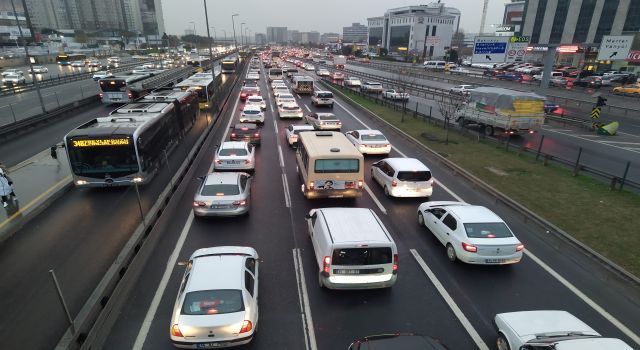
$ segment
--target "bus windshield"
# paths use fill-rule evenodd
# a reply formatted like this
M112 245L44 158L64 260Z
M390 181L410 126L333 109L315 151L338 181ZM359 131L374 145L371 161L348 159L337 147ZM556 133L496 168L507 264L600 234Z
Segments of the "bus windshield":
M119 79L117 80L100 80L99 83L100 87L103 92L118 92L125 91L127 85L125 80Z
M105 146L101 142L94 145L90 143L83 143L74 147L75 142L73 140L68 146L68 152L73 173L80 176L99 178L103 178L108 174L112 177L119 177L124 176L138 172L139 169L133 144L130 140L123 145L118 144ZM86 141L84 140L75 140L78 141Z
M222 64L222 69L225 70L234 70L235 68L235 62L233 61L223 61Z

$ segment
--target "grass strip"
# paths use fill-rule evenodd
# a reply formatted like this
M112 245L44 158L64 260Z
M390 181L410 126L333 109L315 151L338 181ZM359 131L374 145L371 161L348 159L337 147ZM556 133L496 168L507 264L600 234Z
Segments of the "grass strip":
M579 175L574 177L572 171L559 165L552 164L544 165L529 154L521 154L515 149L507 151L504 146L498 146L494 143L480 142L453 130L448 133L449 143L445 144L445 131L442 126L432 125L419 118L414 118L409 110L402 123L402 113L368 99L351 91L339 90L344 94L398 128L465 169L506 195L512 198L635 275L640 277L640 262L635 248L640 245L640 235L637 228L638 216L640 212L640 194L624 191L611 191L607 184L587 176Z

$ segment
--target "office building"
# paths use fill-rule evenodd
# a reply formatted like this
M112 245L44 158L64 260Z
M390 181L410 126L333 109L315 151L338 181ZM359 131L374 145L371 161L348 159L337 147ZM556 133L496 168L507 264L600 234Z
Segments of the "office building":
M323 33L320 37L320 43L326 44L329 43L338 43L340 40L340 35L337 33Z
M460 10L446 6L439 2L426 5L408 6L387 10L384 16L368 18L368 44L372 52L379 48L384 48L391 54L409 54L424 58L443 58L446 54L447 48L451 47L451 40L454 33L458 30L460 19Z
M510 2L504 4L505 8L502 23L503 27L511 27L513 34L521 32L523 20L525 4L525 0L513 0Z
M316 31L312 31L310 32L301 32L300 35L301 38L300 43L303 44L316 44L316 45L320 43L320 33Z
M268 43L274 43L283 44L287 43L287 27L267 27L267 32L266 34Z
M352 23L352 25L347 27L343 27L343 33L342 37L344 42L355 43L361 43L367 41L368 33L368 27L359 23Z
M256 33L255 36L255 41L256 45L266 45L267 41L266 34L262 33Z
M636 0L524 0L524 15L522 29L522 35L531 36L531 43L540 44L567 44L576 43L599 44L605 35L620 35L640 32L640 1Z
M287 41L291 43L296 44L300 43L301 40L300 33L298 30L287 30Z

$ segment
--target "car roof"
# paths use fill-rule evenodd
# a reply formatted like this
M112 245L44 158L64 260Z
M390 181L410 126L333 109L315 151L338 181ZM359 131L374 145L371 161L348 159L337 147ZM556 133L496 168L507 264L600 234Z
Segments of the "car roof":
M484 222L486 223L503 222L503 220L489 209L485 207L481 206L473 205L454 205L450 206L447 206L447 211L451 212L463 223L480 223Z
M324 208L320 209L325 219L328 226L333 243L369 242L388 243L392 241L391 237L387 235L386 230L383 230L382 224L371 209L365 208L337 208ZM370 228L378 226L382 230L370 230Z
M224 184L238 184L238 178L241 173L233 172L213 172L215 173L210 173L206 176L205 181L205 185Z
M222 255L206 256L207 255L198 257L193 260L193 266L190 273L188 291L223 289L242 289L242 282L245 256L241 255Z
M244 106L243 110L254 110L254 111L256 110L261 111L260 106L252 105L248 105L248 104Z
M380 134L381 136L382 132L381 131L373 129L356 129L358 130L353 130L361 134L370 134L368 135L375 134Z
M576 317L566 311L554 310L536 310L534 311L527 311L513 312L497 314L496 317L502 320L521 337L554 332L581 332L586 334L599 335L597 332Z
M394 168L394 169L402 171L431 171L427 166L417 159L413 158L403 158L397 157L399 158L388 158L382 159L386 162Z
M220 145L220 149L243 149L247 147L247 143L243 141L225 141Z

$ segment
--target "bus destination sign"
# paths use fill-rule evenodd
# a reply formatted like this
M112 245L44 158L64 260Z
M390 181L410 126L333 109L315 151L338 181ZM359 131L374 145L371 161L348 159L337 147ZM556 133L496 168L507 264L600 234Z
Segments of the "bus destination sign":
M109 146L125 146L130 144L129 138L110 138L108 139L98 139L76 140L72 140L72 146L76 148L96 147Z

